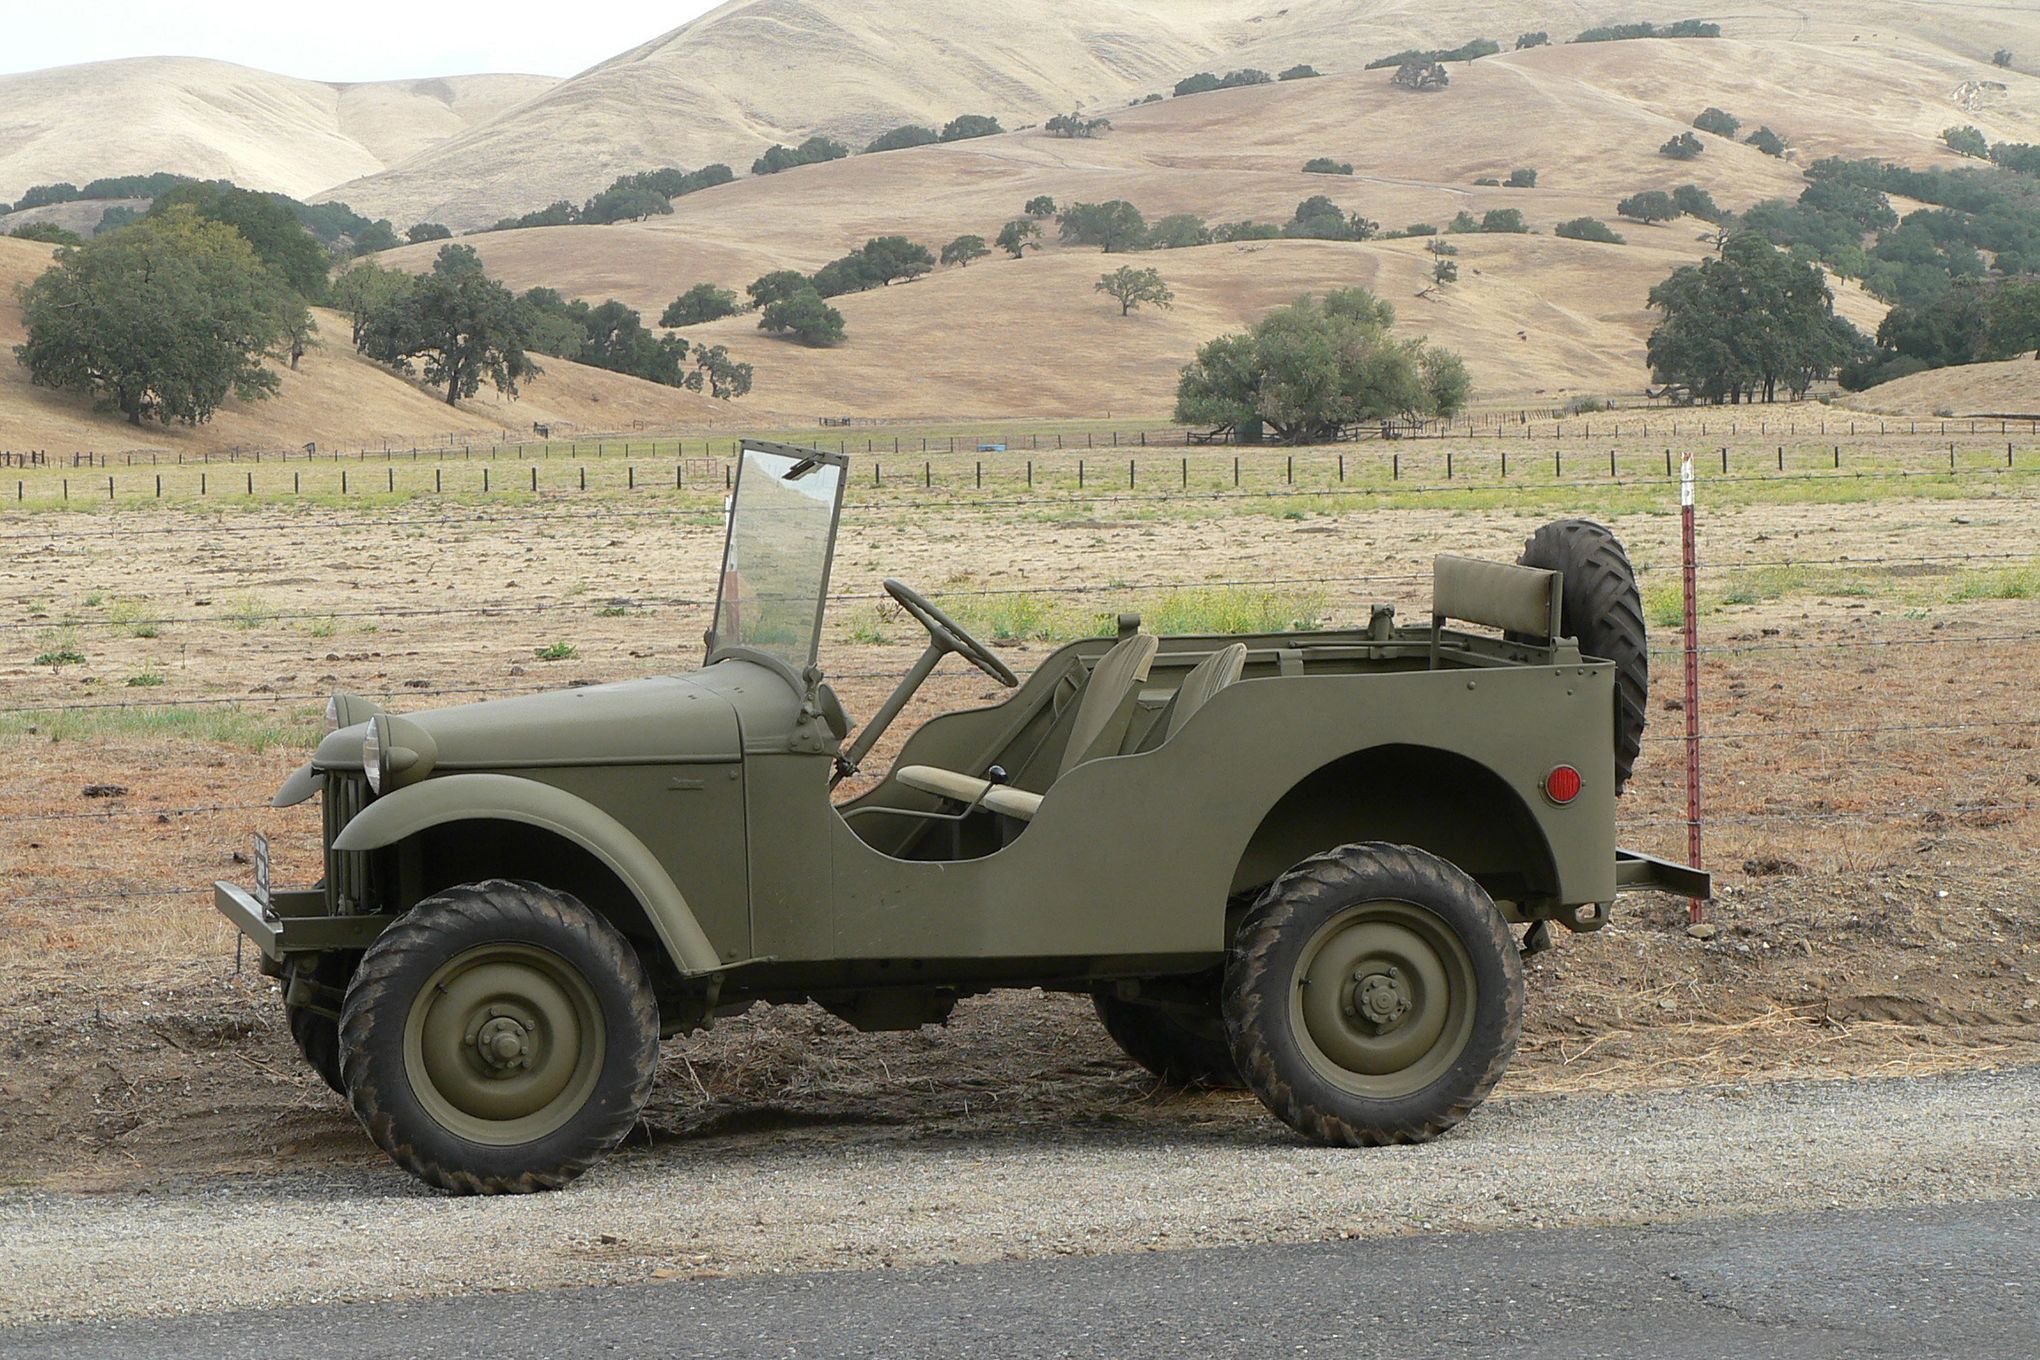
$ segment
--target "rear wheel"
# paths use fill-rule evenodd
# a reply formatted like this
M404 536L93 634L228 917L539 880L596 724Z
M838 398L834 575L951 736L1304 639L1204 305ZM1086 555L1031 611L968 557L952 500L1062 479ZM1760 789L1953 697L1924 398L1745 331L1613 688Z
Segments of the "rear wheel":
M1577 640L1584 654L1613 662L1616 666L1615 757L1615 791L1619 794L1632 774L1647 716L1648 684L1648 647L1645 622L1634 571L1621 542L1607 527L1585 519L1563 519L1544 525L1528 539L1518 560L1521 564L1559 572L1562 578L1562 633Z
M650 1093L657 1060L658 1016L650 984L632 948L613 927L573 897L529 883L492 880L453 888L420 902L367 950L348 989L339 1029L342 1072L352 1107L371 1136L397 1163L431 1185L462 1193L527 1192L564 1186L617 1146L634 1126Z
M1312 1140L1330 1144L1365 1145L1427 1141L1459 1123L1487 1096L1508 1064L1520 1035L1525 991L1520 960L1506 923L1482 888L1458 868L1420 849L1382 843L1353 844L1305 860L1271 884L1244 920L1226 969L1223 1008L1232 1050L1246 1083L1279 1118Z
M1240 1088L1243 1084L1227 1038L1223 1016L1215 994L1208 1009L1125 1000L1107 991L1094 994L1094 1007L1107 1033L1128 1057L1170 1085Z

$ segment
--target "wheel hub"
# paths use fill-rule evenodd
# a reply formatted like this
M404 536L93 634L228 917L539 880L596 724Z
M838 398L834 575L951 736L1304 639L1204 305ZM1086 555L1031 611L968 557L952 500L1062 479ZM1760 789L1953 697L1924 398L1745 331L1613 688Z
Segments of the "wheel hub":
M1355 973L1353 999L1346 1011L1376 1026L1379 1031L1385 1032L1401 1021L1411 1010L1414 1003L1409 988L1397 967L1389 967L1385 971L1369 973L1363 970Z
M478 1027L471 1041L485 1068L499 1074L523 1070L530 1065L532 1036L529 1028L519 1019L511 1015L495 1013L492 1007L492 1017Z

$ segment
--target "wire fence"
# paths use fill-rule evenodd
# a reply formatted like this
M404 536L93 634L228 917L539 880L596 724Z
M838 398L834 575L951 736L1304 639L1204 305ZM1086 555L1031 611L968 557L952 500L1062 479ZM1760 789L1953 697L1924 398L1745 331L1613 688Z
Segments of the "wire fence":
M1560 448L1528 458L1507 451L1389 450L1363 455L1321 450L1264 456L1188 455L1164 459L1025 458L1007 462L918 460L904 467L877 459L849 479L849 503L874 510L997 509L1058 499L1093 504L1221 503L1253 499L1491 494L1499 488L1557 493L1653 492L1676 485L1681 455L1670 449L1610 449L1585 454ZM301 470L165 473L48 478L15 480L14 507L49 510L169 504L333 501L386 510L377 498L495 499L526 511L531 497L550 503L586 493L667 498L652 514L713 510L734 485L734 463L717 461L696 465L584 464L548 470L537 464L453 471L442 465L359 476L342 467L310 478ZM1795 486L1803 490L1871 484L2016 480L2040 472L2040 447L1997 445L1863 453L1836 445L1819 449L1707 449L1696 457L1703 484L1713 487ZM132 527L138 533L179 533L180 525ZM213 531L211 526L186 526L182 532Z
M1394 420L1354 424L1337 431L1327 443L1415 440L1536 440L1585 442L1629 438L1863 438L2040 435L2040 413L1998 413L1924 419L1843 412L1777 415L1724 408L1672 408L1584 413L1544 408L1478 412L1448 420ZM663 458L734 459L744 435L590 431L585 438L554 439L535 424L532 439L511 438L506 431L485 429L391 436L342 448L308 443L193 450L150 448L57 451L0 449L0 469L98 469L238 465L452 461ZM1222 446L1273 450L1277 446L1227 428L1125 426L1069 430L1007 425L966 432L792 436L797 442L846 454L939 454ZM840 428L849 422L823 420L823 428ZM1111 421L1085 420L1068 424L1111 425ZM873 422L910 429L913 422Z

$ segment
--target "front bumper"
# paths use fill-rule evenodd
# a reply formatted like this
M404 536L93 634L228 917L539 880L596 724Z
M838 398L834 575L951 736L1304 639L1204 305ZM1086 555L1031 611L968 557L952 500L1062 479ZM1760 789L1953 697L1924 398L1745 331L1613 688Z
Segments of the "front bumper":
M252 892L237 885L222 881L215 883L215 907L272 962L281 963L290 954L366 949L396 918L390 914L327 916L326 893L321 889L273 893L267 906Z
M1711 899L1711 875L1702 870L1636 851L1618 848L1616 855L1617 892L1653 890L1698 900Z

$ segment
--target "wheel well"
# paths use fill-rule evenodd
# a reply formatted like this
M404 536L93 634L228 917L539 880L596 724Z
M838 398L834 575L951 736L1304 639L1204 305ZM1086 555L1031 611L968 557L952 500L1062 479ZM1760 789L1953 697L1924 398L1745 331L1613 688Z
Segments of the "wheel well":
M398 845L393 867L403 890L391 898L404 908L450 886L496 878L530 881L575 897L612 924L631 943L662 997L680 980L657 931L640 902L614 870L581 845L555 832L506 819L475 819L447 823L425 829Z
M1354 752L1323 765L1295 785L1264 816L1237 864L1232 894L1253 893L1309 855L1343 843L1369 839L1416 846L1459 866L1498 899L1521 902L1556 894L1557 868L1547 839L1519 795L1494 771L1458 753L1411 745L1391 744Z

